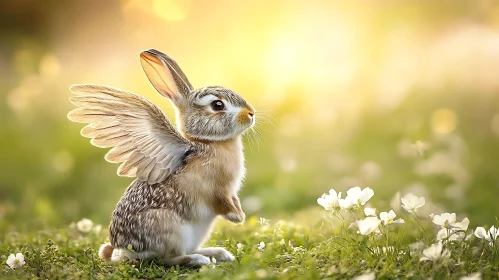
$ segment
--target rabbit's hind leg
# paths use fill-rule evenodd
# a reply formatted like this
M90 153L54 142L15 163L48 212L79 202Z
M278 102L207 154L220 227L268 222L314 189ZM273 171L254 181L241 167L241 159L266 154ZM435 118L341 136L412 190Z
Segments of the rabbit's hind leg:
M210 262L210 258L201 254L191 254L189 255L183 255L167 259L162 260L162 263L167 266L183 265L187 266L198 267L209 264Z
M150 251L134 252L127 250L125 250L125 254L126 256L129 260L133 260L136 262L143 260L153 259L157 257L157 256L156 252Z
M195 251L194 253L199 254L206 256L210 258L214 258L219 262L234 261L234 257L230 252L225 249L221 247L205 247L207 248L202 248Z

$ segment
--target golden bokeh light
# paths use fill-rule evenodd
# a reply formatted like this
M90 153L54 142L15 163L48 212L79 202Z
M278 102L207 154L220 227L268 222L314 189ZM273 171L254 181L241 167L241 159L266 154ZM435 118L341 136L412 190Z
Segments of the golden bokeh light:
M156 25L164 25L164 21L171 22L180 21L186 19L191 8L191 0L127 0L122 4L122 9L126 20L134 26L137 27L142 27L146 26L150 27ZM129 30L139 33L139 30Z
M448 134L452 132L456 129L457 123L457 117L456 113L452 110L447 108L441 108L434 111L431 116L431 125L432 131L438 134Z
M156 14L163 19L169 21L177 21L185 19L187 15L190 5L190 0L153 0L153 9Z
M60 71L60 66L58 58L53 54L47 54L41 58L39 69L40 74L43 78L52 79L56 78L59 75Z
M298 65L302 62L301 54L302 50L302 46L293 39L289 38L275 38L268 48L267 56L264 61L267 77L272 77L276 85L282 86L291 82L296 79L300 69Z
M33 99L42 93L41 80L38 75L30 75L24 77L19 86L10 91L7 96L7 103L10 108L15 112L20 113L28 108L29 104L33 103Z

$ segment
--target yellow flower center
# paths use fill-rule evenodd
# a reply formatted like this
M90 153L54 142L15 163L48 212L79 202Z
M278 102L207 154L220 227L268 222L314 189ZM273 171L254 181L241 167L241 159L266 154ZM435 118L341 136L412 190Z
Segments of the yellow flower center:
M14 264L20 264L20 260L18 259L14 259Z

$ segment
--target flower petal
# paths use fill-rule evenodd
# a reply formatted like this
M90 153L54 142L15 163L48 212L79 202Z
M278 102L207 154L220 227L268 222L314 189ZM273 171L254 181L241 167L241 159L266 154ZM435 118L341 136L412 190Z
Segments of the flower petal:
M485 239L483 238L487 239L488 235L486 231L483 227L477 227L474 232L475 236L480 239Z
M330 196L337 197L337 193L334 189L330 189L329 194Z
M411 211L416 210L412 208L407 206L404 204L400 205L402 206L402 208L408 212L413 212Z
M376 216L376 209L374 208L370 208L366 207L365 209L364 207L364 214L367 216Z
M392 223L405 223L405 221L401 218L398 219L393 221Z
M454 224L453 227L458 229L461 230L466 231L468 228L468 224L469 226L470 221L466 216L462 221Z
M425 198L423 197L419 197L421 198L418 198L415 205L417 206L414 208L419 208L425 205Z
M454 213L444 213L440 215L434 215L433 218L433 223L434 223L441 226L445 226L447 224L453 225L456 221L456 214Z
M394 211L392 210L391 209L388 213L389 218L392 219L396 217L396 215Z
M351 197L352 199L356 200L360 197L361 193L361 188L358 186L354 187L353 187L348 190L347 191L347 197Z
M24 262L24 257L22 253L18 253L17 252L16 257L20 262Z
M386 225L386 221L387 223L389 219L389 216L387 212L381 212L380 214L380 218Z
M374 196L374 192L371 188L367 187L368 188L363 189L360 198L362 206L363 205L368 201Z
M352 203L348 197L344 199L340 199L339 201L339 204L340 208L345 209L343 210L348 210L352 208L353 204Z
M367 235L375 231L378 227L381 222L377 217L368 217L363 220L358 221L357 223L359 230L359 232L363 235Z
M499 236L499 229L498 229L493 226L492 225L488 232L489 239L490 238L494 240L498 238L497 237Z

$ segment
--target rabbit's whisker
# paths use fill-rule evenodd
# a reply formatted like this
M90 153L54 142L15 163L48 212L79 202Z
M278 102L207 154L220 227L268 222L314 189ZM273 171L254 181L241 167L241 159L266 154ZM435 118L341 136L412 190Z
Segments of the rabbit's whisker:
M258 138L254 132L254 127L252 127L250 131L250 134L253 140L257 147L257 152L259 152L259 143L260 145Z
M253 134L252 131L253 128L251 128L246 132L248 133L244 133L244 135L242 136L244 136L248 135L247 140L248 138L248 144L250 148L251 151L253 151L252 147L255 142L256 144L256 139L255 139Z
M251 130L254 135L255 138L258 145L258 150L259 148L259 146L261 142L262 137L263 138L261 134L259 133L258 128L257 126L253 126Z
M258 122L256 123L267 123L273 126L275 126L273 122L269 119L264 116L258 115L257 114L257 118Z

